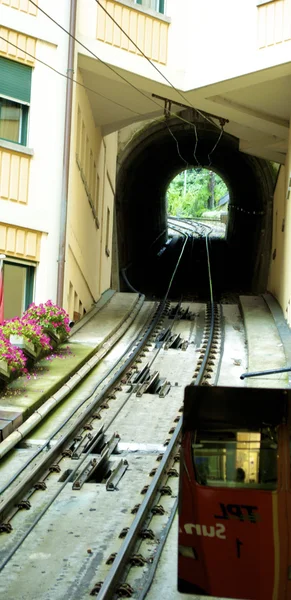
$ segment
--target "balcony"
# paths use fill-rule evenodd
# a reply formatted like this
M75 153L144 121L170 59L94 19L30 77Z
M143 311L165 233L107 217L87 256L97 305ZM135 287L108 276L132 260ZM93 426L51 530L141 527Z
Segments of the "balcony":
M37 15L37 8L27 0L0 0L0 6L1 4L4 6L10 7L17 10L30 15L35 16ZM35 0L36 5L37 4L37 0Z
M163 15L142 7L140 4L134 4L129 0L102 0L102 5L105 9L130 37L133 41L148 58L161 64L167 64L167 59L168 39L169 19ZM129 40L100 6L98 6L96 39L107 44L131 53L141 56L141 52Z
M258 48L261 49L291 41L291 0L265 0L265 2L261 1L257 2L258 8Z

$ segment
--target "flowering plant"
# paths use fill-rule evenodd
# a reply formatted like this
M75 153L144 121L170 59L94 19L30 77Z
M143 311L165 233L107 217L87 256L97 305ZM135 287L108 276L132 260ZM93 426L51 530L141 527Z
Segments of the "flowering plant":
M65 338L70 331L69 322L69 316L64 309L54 304L51 299L46 302L46 303L38 305L32 303L23 315L23 318L35 321L45 329L54 333L58 334L61 338Z
M12 319L4 321L3 325L0 328L0 332L5 338L9 339L9 336L13 334L26 337L28 340L34 344L36 348L44 351L48 351L52 349L49 337L44 333L42 328L35 320L31 319L29 320L23 317L23 318L16 317Z
M3 335L0 330L0 358L6 361L8 365L9 370L17 374L23 373L27 373L26 364L26 358L24 354L21 349L10 344L9 340Z

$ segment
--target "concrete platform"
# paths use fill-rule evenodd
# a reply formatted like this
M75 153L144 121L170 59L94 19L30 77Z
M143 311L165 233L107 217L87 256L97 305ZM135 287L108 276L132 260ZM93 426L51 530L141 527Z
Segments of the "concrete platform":
M282 338L268 303L264 298L270 298L270 302L277 311L277 314L283 317L281 309L272 296L266 295L265 297L261 296L240 296L240 299L243 315L248 352L248 364L247 373L279 369L291 366L286 357L288 353L287 349L291 339L291 333ZM289 388L289 373L277 373L275 374L251 377L244 380L247 387L272 388Z
M23 422L76 373L82 366L110 337L122 324L128 317L134 308L139 298L138 294L130 293L116 293L110 290L106 292L93 309L73 329L68 341L64 344L60 345L57 351L37 362L29 376L22 376L7 385L0 395L0 402L1 420L5 419L2 424L1 435L3 440L11 431L11 426L14 431ZM11 413L18 416L14 421L9 418ZM8 420L12 425L4 425Z

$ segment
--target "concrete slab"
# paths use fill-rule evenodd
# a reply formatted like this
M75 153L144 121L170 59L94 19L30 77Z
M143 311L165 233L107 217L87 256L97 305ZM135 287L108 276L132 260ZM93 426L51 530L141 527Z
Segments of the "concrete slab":
M224 320L224 346L218 382L218 386L234 386L241 387L245 385L244 380L240 380L240 375L247 370L247 363L246 340L241 314L237 305L222 305L222 308Z
M0 597L6 600L79 600L90 597L90 592L95 582L104 579L109 567L105 563L110 554L117 551L123 541L118 535L124 527L129 527L134 517L130 512L134 505L140 502L142 498L140 492L145 483L145 471L150 471L155 461L153 456L132 455L128 457L129 467L118 486L118 491L108 492L103 484L85 484L80 492L73 491L69 483L58 498L19 549L13 558L3 571L0 582Z
M146 597L146 600L156 600L160 599L175 600L208 600L225 600L221 598L217 599L203 596L184 594L179 593L177 589L177 582L178 542L178 518L176 514L165 545L151 586Z
M283 343L279 335L278 330L272 315L267 305L261 296L240 296L240 300L242 308L248 348L248 367L247 372L252 372L263 371L282 368L287 366ZM289 382L287 373L281 373L254 377L245 379L246 387L256 387L287 388Z

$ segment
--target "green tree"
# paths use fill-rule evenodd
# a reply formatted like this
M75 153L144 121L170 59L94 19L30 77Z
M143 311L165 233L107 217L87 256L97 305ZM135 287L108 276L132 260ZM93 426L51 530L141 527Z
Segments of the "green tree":
M167 192L168 214L173 216L182 217L198 217L202 215L205 210L215 210L219 201L227 192L227 186L219 176L214 172L208 169L196 168L183 171L176 176L169 185Z

